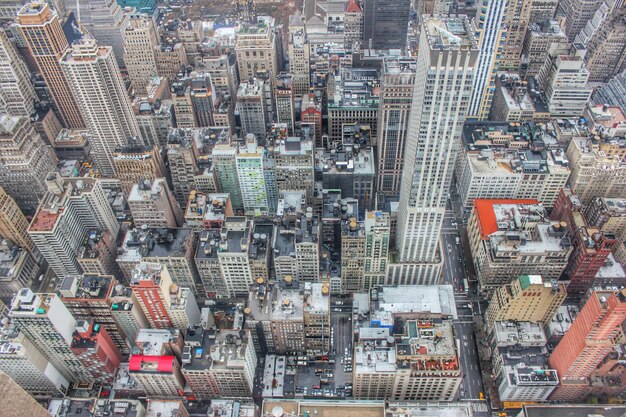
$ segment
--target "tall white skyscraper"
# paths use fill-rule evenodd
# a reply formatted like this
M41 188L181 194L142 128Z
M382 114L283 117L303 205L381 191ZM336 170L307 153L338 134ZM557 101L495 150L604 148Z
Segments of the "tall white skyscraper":
M508 0L493 0L488 2L484 2L478 13L478 18L476 22L476 32L480 50L476 72L474 87L472 94L468 116L482 120L487 118L490 110L495 85L494 74L497 70L497 57L501 42L506 35L506 29L502 24L505 16Z
M0 110L12 116L30 116L34 110L34 102L36 98L35 92L30 80L30 74L25 64L17 51L11 43L4 31L0 31Z
M67 78L69 85L92 136L93 155L98 167L104 176L111 176L115 174L113 159L113 151L118 148L124 148L135 138L140 138L139 128L126 92L121 74L110 46L98 46L92 37L84 37L81 41L73 44L71 49L66 52L61 61L62 68Z
M411 111L401 187L397 229L397 247L400 257L400 263L392 266L391 279L399 283L436 283L441 273L441 254L439 248L439 238L445 211L446 200L450 185L463 124L467 115L472 88L475 78L479 52L478 44L474 36L474 30L467 17L433 17L425 15L423 19L417 65L413 105Z

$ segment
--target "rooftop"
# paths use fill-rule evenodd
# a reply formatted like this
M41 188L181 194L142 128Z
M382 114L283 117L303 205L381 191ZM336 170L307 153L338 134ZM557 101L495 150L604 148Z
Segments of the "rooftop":
M431 49L437 49L444 50L449 49L453 50L469 48L474 49L478 48L476 39L474 36L474 29L471 25L469 20L465 16L453 17L455 16L445 17L423 15L423 26Z
M143 180L133 185L127 199L129 201L150 201L154 199L159 197L163 189L163 187L167 187L165 178L157 178L153 181L147 180Z
M103 275L71 275L63 278L58 289L63 298L84 299L106 299L110 291L113 280L113 276Z
M414 285L410 286L382 287L377 291L375 296L378 300L372 299L371 301L372 321L379 313L413 313L417 315L437 316L453 318L457 317L456 305L454 297L453 287L450 285Z
M542 347L546 345L547 341L545 332L541 323L535 322L520 322L496 321L493 326L495 341L499 347Z
M623 417L626 413L626 406L622 405L611 405L604 404L600 405L523 405L523 412L526 417L552 417L556 416L579 417Z
M148 402L145 417L177 417L183 413L179 414L179 410L184 408L182 401L176 400L148 400Z
M148 356L162 356L170 350L169 345L179 343L181 337L179 329L140 329L135 340L135 344L142 354Z
M129 365L129 372L169 373L172 371L174 363L178 361L175 356L148 356L135 354L130 356Z
M329 97L328 104L329 109L345 107L348 108L365 108L374 110L378 108L380 92L380 75L378 70L369 68L346 68L342 67L339 73L334 78L334 97Z
M218 333L213 329L203 331L201 327L192 330L196 333L200 332L198 343L193 346L186 344L183 351L182 358L183 369L190 371L196 371L212 369L244 369L246 365L246 350L247 342L241 338L238 331L232 331L222 330Z
M146 257L152 258L181 257L185 257L191 238L191 229L187 228L159 228L151 229L143 226L141 229L133 229L128 231L123 238L119 251L118 261L127 262L137 262Z

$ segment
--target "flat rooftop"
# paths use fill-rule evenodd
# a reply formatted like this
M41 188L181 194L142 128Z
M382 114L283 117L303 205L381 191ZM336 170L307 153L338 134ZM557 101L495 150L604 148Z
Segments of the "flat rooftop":
M137 262L146 257L154 258L169 257L184 257L187 251L188 241L192 233L190 228L160 228L148 229L133 229L128 231L123 238L121 250L117 259L122 262Z
M432 49L460 49L463 47L471 47L473 50L478 48L474 33L469 21L466 16L452 17L442 17L423 15L423 27L429 43Z
M261 417L274 417L273 410L281 409L284 413L284 417L296 417L303 416L306 412L309 416L326 417L385 417L385 407L383 401L367 401L317 400L313 401L301 400L264 400L262 410ZM466 417L464 414L458 417ZM448 417L456 417L458 416L445 416Z
M545 332L541 323L535 322L522 322L500 321L496 321L493 326L493 330L498 346L545 346L547 340Z
M626 414L626 405L613 405L604 404L595 406L585 405L525 405L523 408L524 417L552 417L556 416L579 417L624 417Z
M455 318L457 317L456 305L454 297L454 291L452 285L414 285L410 286L382 287L378 294L378 299L376 306L378 311L384 311L392 313L428 313L431 315L438 315Z
M173 400L169 401L165 400L148 400L148 402L145 417L175 417L179 415L179 410L184 407L181 401L177 400Z

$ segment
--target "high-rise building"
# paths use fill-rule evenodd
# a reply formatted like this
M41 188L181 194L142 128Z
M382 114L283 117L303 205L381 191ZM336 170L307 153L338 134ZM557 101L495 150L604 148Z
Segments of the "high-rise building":
M86 231L86 237L78 252L78 263L85 274L108 275L119 276L120 271L115 260L117 253L117 241L108 230L103 231L95 229Z
M501 43L505 38L507 30L503 23L507 10L507 5L514 5L516 0L509 1L505 0L494 0L482 5L478 13L477 26L478 43L480 51L476 68L475 84L471 98L468 116L480 120L486 119L490 112L495 83L495 75L498 70L498 53L502 48Z
M44 179L48 173L55 171L56 167L50 154L50 150L45 144L41 137L34 128L28 117L14 117L3 113L0 117L0 163L2 167L0 171L0 185L15 201L22 211L28 214L33 214L46 191Z
M251 399L254 385L254 374L257 362L257 358L252 341L248 338L241 338L239 331L221 331L214 337L207 331L197 327L185 334L185 345L191 352L182 358L183 367L182 372L193 394L200 400L206 400L216 398ZM209 356L203 352L210 352Z
M579 49L579 45L574 44L569 48L562 48L557 44L553 44L550 49L544 66L540 72L539 77L545 92L551 117L580 117L586 107L592 92L592 88L588 86L589 72L584 64L585 49Z
M600 141L591 136L587 137L574 137L570 142L566 154L570 162L571 174L568 183L572 190L579 198L583 205L588 204L596 197L620 198L626 195L626 165L618 155L608 155L600 149Z
M293 86L293 75L282 73L277 75L275 82L274 96L275 98L276 116L277 122L283 124L287 124L288 131L290 134L294 134L295 122L294 93Z
M0 392L1 397L0 406L6 415L16 415L25 414L32 417L46 417L50 415L46 409L38 402L22 387L10 376L5 373L0 371L0 383L2 388Z
M3 239L0 243L0 296L9 299L15 295L21 288L30 287L35 281L40 271L40 267L30 253L26 250L16 246L11 242Z
M20 330L33 344L58 370L64 378L71 382L92 381L92 376L90 370L77 360L76 356L71 349L72 338L76 325L76 320L62 302L60 297L54 294L36 294L24 287L12 301L10 316L12 322L16 324Z
M264 98L265 81L258 78L252 78L247 81L242 81L237 92L237 107L241 120L242 133L245 135L250 133L262 138L265 136L268 124L266 104Z
M113 150L123 148L137 139L141 145L138 125L131 106L118 65L115 60L110 46L98 46L93 38L85 37L79 42L75 42L62 57L61 64L71 90L76 99L91 134L91 142L93 149L93 157L99 170L106 176L111 176L115 174L113 159Z
M133 14L128 17L128 20L122 32L124 53L124 60L128 74L135 91L139 94L144 94L146 91L146 87L150 79L158 74L156 60L155 47L158 43L157 31L156 26L152 17L140 14Z
M305 94L302 96L301 111L300 109L301 123L303 125L308 125L312 126L315 140L314 147L319 147L323 146L322 141L322 108L315 94Z
M514 280L510 284L506 284L495 290L490 302L486 316L490 326L496 321L509 321L520 322L524 321L541 322L544 326L550 322L565 299L567 294L564 284L554 281L550 282L544 281L540 275L524 275Z
M538 204L537 200L530 199L512 200L491 200L475 199L474 207L467 226L471 252L481 290L491 292L523 275L541 275L545 281L559 279L565 267L572 251L572 246L564 226L547 220L544 207Z
M63 179L57 174L51 173L46 178L46 182L49 188L27 231L40 252L58 277L63 277L69 274L79 275L83 272L77 259L88 230L96 230L107 231L116 237L119 230L119 225L115 215L108 201L100 180L86 177L80 178Z
M341 233L341 279L342 283L341 288L342 293L351 293L360 291L364 289L365 261L365 251L366 243L365 230L363 222L357 222L355 217L342 224Z
M377 142L377 158L378 162L377 177L377 191L394 196L399 195L402 172L404 164L404 152L408 130L409 116L413 99L416 65L415 60L411 58L385 58L383 62L380 98L379 119L380 117Z
M8 195L4 189L0 186L0 237L7 239L31 253L36 260L39 256L34 243L28 234L29 222L16 204L15 200Z
M313 141L308 139L297 137L282 137L269 144L268 150L272 146L274 151L268 151L275 164L275 169L276 185L278 194L289 191L301 191L305 194L306 200L311 205L313 200L314 178L314 162Z
M525 72L525 77L536 77L543 66L550 50L550 46L554 43L567 43L567 38L563 30L557 20L548 20L535 23L530 25L524 41L523 54L528 61Z
M589 73L589 82L607 82L622 69L626 58L626 24L623 20L626 16L626 10L622 1L608 0L601 5L576 38L575 42L582 43L587 50L584 60Z
M565 24L565 31L569 41L574 41L576 37L583 29L587 23L602 4L604 0L561 0L559 3L559 9L557 13L564 15L566 19Z
M363 35L363 12L356 0L347 0L343 18L344 28L344 42L346 48L354 51L359 49Z
M178 41L176 38L167 38L161 37L161 43L154 47L157 70L157 74L161 77L167 78L169 80L174 80L179 72L188 65L187 56L183 43Z
M406 47L407 43L407 36L411 2L407 0L364 0L362 4L363 14L363 40L362 49L402 49Z
M538 24L543 22L548 21L554 18L559 1L557 0L533 0L531 6L530 17L529 22L532 24Z
M78 320L72 336L71 349L76 357L76 360L89 370L92 375L91 381L106 384L112 383L122 359L122 357L115 344L105 328L100 326L99 322L93 321Z
M127 148L115 150L113 154L113 163L117 179L120 181L122 189L127 196L129 194L133 186L143 180L154 181L156 178L165 177L165 166L158 146L146 147Z
M168 355L156 356L152 355L134 354L129 361L129 374L140 384L147 395L158 397L179 397L183 391L185 384L185 380L182 374L180 364L178 360L175 356ZM176 402L182 409L186 413L184 406L180 403ZM159 404L162 401L154 401ZM178 410L174 408L174 413ZM182 415L178 413L173 415ZM151 404L148 408L150 411Z
M406 159L402 174L396 247L400 251L399 258L401 263L441 265L441 254L439 248L440 234L445 211L445 204L451 181L463 123L468 109L479 51L470 22L465 18L425 18L422 23L414 95L406 147ZM435 270L429 269L429 277L421 277L422 282L437 282L441 270L438 266ZM417 266L406 271L407 277L418 277L423 269Z
M54 365L50 363L39 349L13 325L8 325L3 327L0 337L0 370L6 374L33 397L45 397L63 392L69 388L69 383Z
M235 159L237 173L239 180L244 211L251 214L258 213L262 213L267 214L270 210L268 195L264 173L264 158L265 152L264 148L257 145L256 138L251 134L246 135L245 143L240 147Z
M291 16L289 24L289 35L288 50L290 59L289 64L289 70L293 77L293 84L294 94L298 96L309 94L310 82L310 62L309 64L310 50L309 45L306 41L306 35L303 24L301 20L301 16L298 12L295 16Z
M53 103L56 114L64 126L68 128L81 128L86 126L81 112L82 106L79 106L74 93L70 89L69 84L62 70L60 61L69 46L57 12L52 10L47 3L39 2L27 3L18 13L17 18L22 36L44 80Z
M200 313L194 297L189 288L181 288L173 282L166 268L162 268L159 264L143 262L138 265L131 281L131 287L136 298L152 328L163 329L172 327L180 329L184 329L191 324L200 323Z
M133 186L127 200L133 219L135 226L140 227L144 225L151 228L156 228L160 227L171 228L182 226L183 218L182 212L167 184L166 178L157 178L153 181L143 180Z
M110 309L108 297L112 290L117 285L117 281L113 277L105 275L69 275L63 278L59 287L59 292L63 303L75 319L79 321L94 322L107 331L107 338L110 338L120 352L125 355L129 354L130 350L126 340L126 335L119 329Z
M550 215L554 220L566 222L563 226L567 229L573 245L573 250L562 278L569 281L567 288L569 293L584 294L593 284L596 276L618 242L615 235L610 232L605 233L597 228L588 224L583 213L583 209L580 199L568 188L564 188L561 192Z
M30 80L30 74L26 65L4 31L0 32L0 108L3 112L13 116L30 116L34 111L34 103L36 99L35 91Z
M267 72L273 77L278 76L278 66L277 45L280 41L275 33L275 25L274 18L268 16L258 17L257 23L244 22L240 23L236 31L236 42L235 51L241 80L246 80L256 76L260 72Z
M389 252L391 225L389 217L389 213L380 211L366 211L364 224L366 241L365 250L364 278L363 289L368 289L385 284Z
M530 19L533 0L510 0L506 7L506 12L503 22L506 29L506 34L501 46L501 51L499 51L498 64L499 68L509 70L517 71L520 67L522 55L522 47Z
M612 349L618 339L623 336L622 326L626 316L626 301L623 293L614 293L610 291L594 291L586 302L569 330L552 353L549 360L550 366L556 370L561 380L561 384L549 399L560 401L575 401L586 397L590 388L590 382L588 378L601 363Z
M119 329L126 337L126 342L130 345L134 344L140 329L144 329L149 328L149 324L131 288L118 284L112 288L108 296L108 300L110 304L111 313Z
M67 2L66 6L69 10L73 11L76 18L80 24L88 33L95 38L98 44L103 45L111 46L117 62L120 67L125 67L124 62L124 47L122 35L123 26L125 22L126 18L123 7L113 0L96 1L98 0L87 0L80 2Z

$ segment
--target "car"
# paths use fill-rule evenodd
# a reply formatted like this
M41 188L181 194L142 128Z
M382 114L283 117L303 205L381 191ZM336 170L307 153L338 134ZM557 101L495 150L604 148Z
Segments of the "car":
M345 351L345 355L349 354L348 353L348 349L346 346Z
M485 400L485 396L484 392L480 392L479 395L479 399L481 400Z

